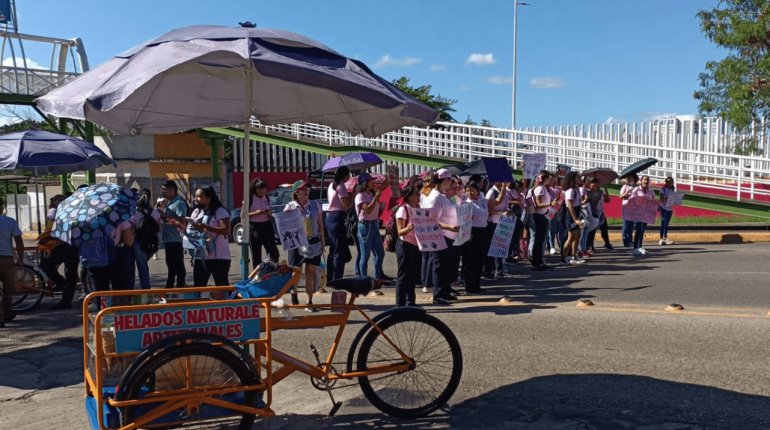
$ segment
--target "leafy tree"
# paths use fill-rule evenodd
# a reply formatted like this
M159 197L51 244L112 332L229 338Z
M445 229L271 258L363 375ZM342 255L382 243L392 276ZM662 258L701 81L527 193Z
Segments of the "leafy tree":
M699 111L706 113L717 113L730 123L740 129L747 129L752 122L770 118L770 3L766 0L721 0L717 7L711 10L700 10L697 15L700 20L701 29L710 40L729 51L728 56L720 61L711 61L706 64L704 72L699 75L700 89L694 93L695 99L699 100Z
M451 122L456 122L451 113L456 111L453 107L457 100L447 98L440 95L435 95L431 94L431 85L425 85L417 87L413 87L409 85L410 78L403 76L392 82L396 87L437 111L439 114L439 120Z

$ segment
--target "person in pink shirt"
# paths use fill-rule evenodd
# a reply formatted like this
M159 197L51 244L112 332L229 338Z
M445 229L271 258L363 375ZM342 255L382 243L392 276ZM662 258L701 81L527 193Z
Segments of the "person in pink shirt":
M622 211L623 213L628 200L631 195L631 191L636 187L639 179L636 174L631 174L626 179L626 183L621 188L620 193L620 197L622 201ZM634 223L631 221L626 221L624 219L621 232L623 243L625 247L631 247L633 244L632 236L634 228Z
M467 197L466 201L472 203L471 239L462 245L463 261L463 266L462 266L466 295L476 295L482 293L481 284L481 279L485 257L487 252L487 245L488 241L486 229L489 216L487 201L481 191L481 185L477 182L469 182L466 186L466 193Z
M375 278L382 283L386 282L382 269L385 253L382 238L379 231L379 217L384 208L380 201L381 193L388 185L387 180L380 187L376 188L372 176L366 172L358 176L359 191L355 198L355 206L358 217L358 238L360 245L360 251L357 263L360 276L367 276L369 256L374 254Z
M327 259L327 280L331 281L343 277L345 266L352 258L347 239L347 229L345 225L345 219L347 211L352 205L352 198L345 187L345 183L351 176L348 166L341 166L335 172L333 181L329 185L327 195L329 203L327 208L326 227L329 237L329 255Z
M445 194L453 184L451 173L446 169L440 169L433 175L432 182L437 185L423 201L422 207L434 209L433 213L437 218L438 223L448 247L439 251L426 251L428 270L428 276L432 277L433 293L433 304L442 305L447 305L457 298L451 294L450 284L457 276L457 267L452 268L452 263L451 259L453 251L451 249L454 241L448 233L456 234L459 228L456 222L456 207ZM451 221L451 213L455 214L455 224L450 224L444 221Z
M650 179L649 176L642 176L639 182L639 186L635 187L631 192L629 199L643 198L653 200L657 199L653 189L649 187L650 183ZM647 251L643 247L643 240L647 224L643 222L634 222L634 228L633 247L634 245L633 255L638 256L646 255Z
M251 203L249 209L249 215L251 236L250 241L250 248L253 266L255 269L262 261L262 248L264 247L268 254L270 261L277 263L279 258L279 252L276 244L272 218L271 204L267 195L268 186L267 182L260 180L256 180L251 187Z
M507 212L509 204L508 183L498 182L493 185L487 192L486 197L488 204L489 215L490 215L487 228L487 239L491 242L493 236L501 215ZM484 277L488 279L504 278L503 263L503 258L487 257L485 263Z
M396 283L396 306L416 306L415 286L419 283L421 256L414 231L414 226L410 221L409 208L419 208L420 192L423 185L421 179L406 185L401 191L401 196L404 202L398 209L395 214L399 239L396 243L396 253L398 269Z

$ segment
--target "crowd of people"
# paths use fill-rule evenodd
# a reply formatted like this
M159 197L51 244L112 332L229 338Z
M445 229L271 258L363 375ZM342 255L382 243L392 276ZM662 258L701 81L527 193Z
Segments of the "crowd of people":
M289 251L288 263L304 269L307 311L314 312L313 298L326 248L326 276L329 281L343 277L346 264L353 262L355 276L372 276L381 285L395 282L396 306L416 306L416 287L432 293L432 304L451 305L462 289L466 295L482 294L482 280L505 278L504 263L529 262L533 272L552 270L544 256L555 256L562 265L581 265L595 253L595 236L599 230L605 248L612 249L604 206L611 198L595 177L582 177L574 170L560 177L544 169L531 181L491 182L479 174L462 179L443 168L410 178L399 185L400 197L391 203L396 237L394 250L398 271L396 279L387 276L382 269L386 254L379 223L386 204L382 200L383 192L390 184L364 172L355 177L356 188L351 192L347 187L353 173L346 167L339 167L329 185L325 222L319 202L309 200L309 184L300 180L291 185L292 199L283 210L301 212L309 244ZM150 189L137 190L136 212L103 240L89 240L78 247L48 238L53 245L39 264L62 295L60 302L50 308L54 310L71 308L79 276L88 276L96 290L133 289L138 272L139 288L150 289L149 260L160 248L164 249L167 271L166 288L187 286L187 259L192 267L192 286L206 286L212 277L215 285L230 285L229 273L232 259L229 243L230 215L211 186L196 189L192 209L179 194L176 183L170 180L161 184L162 197L153 202ZM255 267L263 260L263 247L269 261L278 262L279 256L267 183L256 179L249 190L250 250ZM13 318L10 302L13 280L14 257L12 240L22 247L16 221L2 214L0 218L0 260L3 286L0 325ZM411 218L418 209L429 209L447 245L442 250L421 249ZM647 176L630 175L619 192L624 208L632 198L657 199ZM507 258L487 256L493 236L503 216L515 223ZM673 179L668 177L660 192L660 245L671 244L667 230L674 210L666 203L675 191ZM646 255L643 241L646 223L624 220L622 227L623 246L632 247L635 256ZM460 229L457 207L467 202L471 207L470 239L459 246L453 246ZM64 195L51 197L47 219L51 225ZM297 292L292 294L292 304L300 304ZM357 252L354 259L351 248L354 244ZM58 272L63 264L64 277Z

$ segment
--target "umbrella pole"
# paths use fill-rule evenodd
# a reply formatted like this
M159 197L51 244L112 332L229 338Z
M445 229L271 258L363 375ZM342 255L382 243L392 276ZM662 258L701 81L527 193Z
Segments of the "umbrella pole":
M41 223L40 221L39 198L38 182L37 169L35 169L35 210L37 221L37 226L38 234L42 233Z

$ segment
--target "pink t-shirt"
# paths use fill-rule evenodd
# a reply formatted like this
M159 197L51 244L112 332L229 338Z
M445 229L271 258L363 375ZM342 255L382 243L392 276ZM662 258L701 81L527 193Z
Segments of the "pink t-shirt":
M230 260L231 257L227 235L220 235L209 232L215 242L215 247L214 252L211 252L206 255L205 259L223 259ZM204 218L207 225L210 225L218 228L220 220L229 220L230 217L228 212L224 207L219 207L213 216L206 216L201 209L195 209L190 217L197 222L204 223Z
M631 198L646 198L652 200L656 198L656 194L652 188L648 187L646 191L640 186L636 186L631 192Z
M434 201L434 207L440 207L441 209L438 220L441 223L452 226L458 225L457 210L457 206L448 197L443 194L439 194ZM442 229L443 236L453 240L457 237L457 232Z
M327 212L338 211L344 211L345 209L343 206L341 199L343 197L348 197L349 194L343 182L335 187L334 183L331 183L328 188L328 198L329 204L327 208Z
M621 198L624 196L636 187L636 185L626 184L625 184L621 187L620 194ZM627 203L627 199L622 199L622 205L626 205Z
M509 203L509 197L507 192L501 202L501 203L496 206L492 206L499 195L499 191L496 187L492 187L486 194L486 198L491 209L492 213L490 216L489 221L496 224L499 223L501 213L506 211L508 207Z
M534 188L533 193L533 202L537 203L537 197L540 196L540 203L542 204L551 203L551 197L547 189L541 185ZM543 207L539 207L535 206L535 213L544 215L548 213L549 207L547 206Z
M367 192L361 192L356 195L355 200L355 205L358 216L359 221L376 221L379 217L379 212L378 208L373 209L370 213L366 213L364 208L364 204L368 204L373 201L373 195Z
M271 208L269 197L265 196L261 198L254 196L252 196L252 200L250 205L249 212L252 212L258 210L270 210ZM249 217L250 222L264 222L269 221L269 215L265 214L260 214L256 215L253 215Z
M396 219L400 219L405 221L404 226L408 225L409 223L408 221L409 217L407 208L403 205L399 207L396 213ZM404 241L413 245L418 246L414 230L400 237Z
M580 205L580 196L578 191L574 188L570 188L564 192L565 200L566 201L572 201L571 205L574 207L579 207Z

